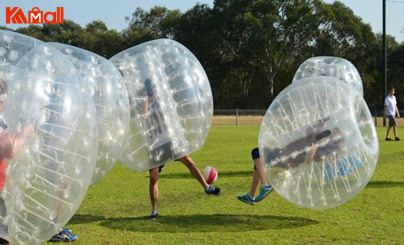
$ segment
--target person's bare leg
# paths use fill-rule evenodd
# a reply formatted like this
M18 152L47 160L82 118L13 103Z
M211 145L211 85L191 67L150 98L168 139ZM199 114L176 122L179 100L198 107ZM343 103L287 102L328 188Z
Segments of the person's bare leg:
M386 135L386 139L389 138L391 127L392 129L392 126L388 126Z
M258 170L254 172L258 172L259 180L260 180L262 185L266 185L269 184L266 176L265 171L263 164L261 160L261 158L258 158L254 159L255 168Z
M183 163L189 170L192 175L193 176L198 180L205 190L208 185L201 172L191 158L192 157L186 156L183 157L178 160Z
M397 126L395 126L397 125L393 126L393 132L395 136L396 139L398 137L397 130Z
M151 203L153 211L156 210L157 210L157 203L159 194L158 187L159 168L158 167L156 168L152 168L154 169L150 170L150 177L149 190Z
M261 158L258 158L254 159L255 168L256 168L261 182L261 186L259 194L256 198L255 196L255 201L258 202L262 200L272 191L272 187L270 185L265 173L265 171Z
M252 179L252 183L250 189L249 194L251 198L254 198L256 192L259 186L260 182L260 173L259 175L258 171L254 171L253 177Z

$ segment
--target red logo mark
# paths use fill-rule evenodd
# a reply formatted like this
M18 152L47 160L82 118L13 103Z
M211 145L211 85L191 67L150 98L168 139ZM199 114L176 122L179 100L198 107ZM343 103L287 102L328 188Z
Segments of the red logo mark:
M26 17L21 8L17 7L9 8L11 7L6 7L6 24L44 24L42 23L51 24L63 24L64 20L64 7L57 7L57 10L54 12L47 12L43 13L38 7L34 7L31 11L28 11L28 18Z

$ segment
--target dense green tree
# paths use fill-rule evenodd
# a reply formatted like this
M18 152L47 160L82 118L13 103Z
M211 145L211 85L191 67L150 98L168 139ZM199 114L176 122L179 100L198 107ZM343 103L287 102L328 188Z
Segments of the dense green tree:
M17 31L18 32L22 34L24 34L37 39L41 40L45 39L42 37L44 36L42 32L42 27L38 25L30 25L30 26L22 28L18 28Z
M198 59L201 63L209 77L214 97L214 102L216 107L221 108L227 107L234 104L238 99L239 91L236 92L231 80L226 78L227 70L229 69L228 64L222 56L226 55L221 49L223 39L220 27L221 23L221 19L219 15L215 14L213 10L206 5L198 4L171 22L172 27L170 30L169 35L189 49Z
M213 7L202 4L197 4L184 13L158 6L153 7L148 11L137 8L130 17L126 17L129 26L121 32L109 30L102 21L96 20L88 24L84 28L70 20L65 20L64 24L29 25L16 31L47 42L60 42L86 49L108 58L121 51L147 41L159 38L171 38L183 44L197 57L206 71L210 80L216 108L267 108L274 97L290 83L298 66L305 60L314 56L335 56L344 58L352 62L357 68L362 78L365 99L371 108L382 109L384 95L382 52L382 34L374 34L369 24L365 23L347 7L339 1L329 4L319 0L215 0ZM393 37L388 36L388 86L396 86L399 103L404 103L404 86L402 81L404 72L404 43L398 44Z
M122 50L123 40L122 35L115 30L108 30L105 24L101 21L94 21L86 25L80 41L80 47L88 50L98 54L106 58L110 58L115 54Z
M31 25L27 27L17 29L17 32L36 38L45 42L58 42L73 45L77 45L80 38L81 38L83 30L81 26L77 24L70 20L65 20L63 24L43 24L42 26L36 25Z
M151 40L161 38L171 38L173 37L169 34L172 33L173 24L177 18L181 17L181 12L178 10L169 10L164 7L156 6L148 12L140 8L137 8L131 17L126 17L126 19L129 23L129 27L123 31L124 39L124 49L135 46L141 43Z
M398 108L402 110L404 109L404 43L399 44L401 45L395 44L392 45L396 46L390 50L388 57L388 62L387 91L392 87L396 88L396 93ZM391 40L387 39L387 43L391 43ZM400 114L403 115L403 113Z
M240 99L231 107L266 107L286 83L282 81L278 81L281 86L276 87L276 76L281 68L290 63L294 59L294 55L310 43L316 36L323 17L319 14L322 5L320 1L276 1L256 0L252 1L244 0L215 0L213 12L217 33L221 33L215 45L219 49L216 57L221 59L221 71L226 74L222 81L223 87L217 91L219 98L231 96L238 94ZM234 91L226 91L229 84Z
M115 30L108 30L104 22L100 21L94 21L86 25L84 29L79 25L69 20L65 20L63 24L45 24L41 26L37 25L31 25L27 27L17 29L18 32L22 33L46 42L58 42L74 46L88 50L98 54L104 57L110 57L118 52L122 50L123 40L123 36Z
M381 77L378 71L382 56L382 50L376 37L369 24L363 23L362 19L354 14L353 11L337 0L332 4L325 4L323 13L326 20L321 27L321 34L316 38L314 43L308 49L312 56L318 56L322 55L333 56L344 58L352 62L358 70L361 76L364 90L364 98L373 106L377 106L377 103L372 102L370 98L378 98L382 101L382 94L380 93Z
M134 14L132 29L146 33L155 38L160 35L165 35L181 42L193 52L201 62L208 74L214 95L215 106L219 108L234 107L250 108L248 107L263 108L269 105L274 96L289 84L299 64L308 58L323 55L336 56L348 59L356 66L362 77L366 99L371 106L379 106L382 95L380 89L382 85L381 80L381 44L372 31L370 25L366 24L348 8L340 2L326 4L320 1L311 1L307 0L297 1L255 0L251 1L241 0L215 0L213 8L198 4L180 16L167 21L164 8L154 12L155 19L150 13L139 10ZM167 24L162 32L162 22ZM160 32L156 30L156 25L160 27ZM394 46L388 48L394 51Z

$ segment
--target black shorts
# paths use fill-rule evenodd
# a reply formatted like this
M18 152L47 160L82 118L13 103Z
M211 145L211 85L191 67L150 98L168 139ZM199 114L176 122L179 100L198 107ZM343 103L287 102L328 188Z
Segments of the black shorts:
M389 126L396 126L396 121L394 116L392 115L388 115L390 116L387 116L389 120Z
M164 164L160 166L159 167L159 174L162 170L162 168L166 165ZM180 158L173 161L176 161L181 162L180 159ZM149 170L149 171L150 172L152 169Z
M259 148L258 150L258 148L254 148L251 153L252 155L252 159L254 160L258 158L260 158Z
M252 155L252 159L254 160L260 158L259 148L258 150L258 148L254 148L251 153ZM255 163L254 166L254 170L257 170L255 166Z
M166 165L164 164L160 166L159 167L159 174L162 170L162 168ZM151 170L153 169L149 169L149 172L153 171Z

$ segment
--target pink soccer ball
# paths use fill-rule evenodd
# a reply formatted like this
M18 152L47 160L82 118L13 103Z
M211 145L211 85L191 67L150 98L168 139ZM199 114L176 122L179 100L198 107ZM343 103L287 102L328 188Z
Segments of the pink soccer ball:
M205 179L208 184L211 184L215 182L218 176L218 172L217 171L214 167L210 166L208 166L204 169L203 174L203 175Z

